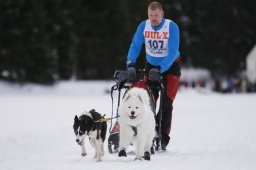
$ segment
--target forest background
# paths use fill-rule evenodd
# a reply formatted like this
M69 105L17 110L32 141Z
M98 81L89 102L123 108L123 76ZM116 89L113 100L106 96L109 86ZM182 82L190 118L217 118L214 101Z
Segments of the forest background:
M0 2L0 79L20 83L31 82L43 84L52 84L60 80L68 80L73 78L77 80L94 79L111 79L115 69L125 69L125 63L128 50L134 33L139 23L143 20L147 18L147 6L150 0L116 0L106 1L84 0L5 0ZM183 67L188 67L205 68L209 70L214 78L220 75L234 76L245 70L245 60L246 56L256 43L256 0L161 0L165 13L165 17L171 19L177 23L180 29L180 50L183 61ZM137 67L143 67L145 61L144 52L137 62Z

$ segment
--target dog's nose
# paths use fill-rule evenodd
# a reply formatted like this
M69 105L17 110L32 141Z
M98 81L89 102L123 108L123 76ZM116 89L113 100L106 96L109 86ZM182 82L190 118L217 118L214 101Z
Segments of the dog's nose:
M132 117L135 113L135 111L131 111L131 112Z
M79 142L79 139L76 139L76 142Z

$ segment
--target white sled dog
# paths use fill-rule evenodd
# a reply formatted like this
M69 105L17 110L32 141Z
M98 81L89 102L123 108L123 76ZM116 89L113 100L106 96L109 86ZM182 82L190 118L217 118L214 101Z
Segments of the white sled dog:
M155 134L155 121L154 114L151 109L150 105L149 96L146 90L139 88L135 87L128 91L121 104L118 110L120 116L119 120L120 124L120 135L119 157L124 156L126 157L126 151L125 151L130 144L133 143L135 144L136 156L135 160L142 160L143 157L146 160L150 160L150 149L152 145Z

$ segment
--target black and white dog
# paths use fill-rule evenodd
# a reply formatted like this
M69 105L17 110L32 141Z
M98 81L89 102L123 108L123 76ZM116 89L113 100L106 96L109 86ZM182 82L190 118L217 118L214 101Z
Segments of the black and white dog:
M94 159L96 159L96 161L102 161L102 157L104 154L104 145L103 145L105 140L107 127L107 122L105 121L100 121L101 118L104 118L101 115L94 110L90 110L92 111L86 112L86 111L81 114L79 118L77 117L79 116L75 116L73 128L76 136L76 142L81 146L82 156L86 156L86 152L84 144L84 138L89 135L89 140L91 145L95 150L95 154Z

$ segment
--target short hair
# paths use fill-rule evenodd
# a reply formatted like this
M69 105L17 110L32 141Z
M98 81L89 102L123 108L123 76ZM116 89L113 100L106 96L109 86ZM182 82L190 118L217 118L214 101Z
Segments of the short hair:
M157 1L155 1L151 2L148 6L148 9L152 10L156 10L157 9L163 10L161 3Z

